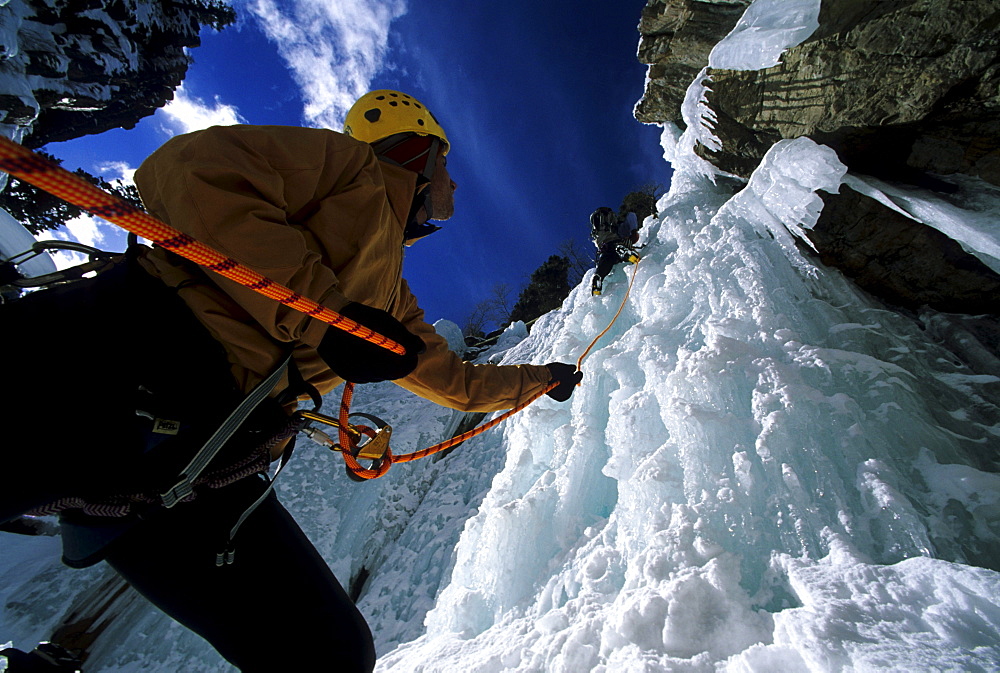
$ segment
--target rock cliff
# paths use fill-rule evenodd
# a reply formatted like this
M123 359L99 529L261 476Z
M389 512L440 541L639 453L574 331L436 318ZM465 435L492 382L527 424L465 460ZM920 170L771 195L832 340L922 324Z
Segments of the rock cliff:
M0 4L0 34L7 36L0 48L0 121L12 136L32 148L118 127L130 128L170 100L185 74L191 58L185 49L198 46L201 23L222 26L232 20L232 9L213 0L182 2L147 0L11 0Z
M832 147L851 172L960 198L957 177L971 177L990 185L1000 185L1000 6L993 0L822 0L818 28L804 42L783 52L778 65L758 70L707 69L707 103L715 115L712 131L720 147L696 146L697 153L728 174L746 179L775 141L805 136ZM866 289L898 305L914 308L924 305L952 312L996 312L1000 276L958 248L951 249L926 226L846 187L840 195L828 195L821 223L808 236L825 263L839 267ZM708 65L711 48L733 29L749 2L742 0L650 0L641 17L639 59L650 67L646 92L634 111L640 122L683 125L680 106L689 83Z

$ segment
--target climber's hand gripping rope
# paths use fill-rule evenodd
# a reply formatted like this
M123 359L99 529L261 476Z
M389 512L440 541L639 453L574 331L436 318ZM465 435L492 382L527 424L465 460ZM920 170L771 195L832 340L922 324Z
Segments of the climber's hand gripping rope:
M580 385L582 378L582 362L599 340L611 329L623 310L635 280L639 257L620 307L606 328L593 339L577 361L576 366L564 363L552 363L548 365L553 378L545 387L526 401L478 427L420 451L396 456L388 445L388 435L384 446L373 447L367 456L374 460L370 468L364 468L356 459L372 442L358 448L354 440L361 437L359 431L348 424L349 407L353 394L353 384L346 383L341 405L340 416L336 426L340 432L340 446L351 447L346 451L342 451L346 464L348 476L357 481L377 478L385 474L393 463L410 462L454 447L496 426L525 408L544 395L548 395L558 401L565 401L571 396L574 387ZM384 448L384 453L380 456L373 455Z

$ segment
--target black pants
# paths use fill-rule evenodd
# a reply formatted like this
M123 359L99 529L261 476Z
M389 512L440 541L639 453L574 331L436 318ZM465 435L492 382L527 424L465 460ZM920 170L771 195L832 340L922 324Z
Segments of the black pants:
M595 275L602 279L610 273L615 265L622 261L622 257L613 246L607 246L600 251L600 255L596 266Z
M0 389L4 485L0 492L0 523L64 496L103 498L116 493L157 492L164 479L177 475L203 441L234 406L228 394L233 385L225 355L170 289L130 263L85 281L37 293L0 307L0 324L12 346L4 363L5 379ZM216 568L215 557L240 514L264 491L262 480L249 478L146 518L106 549L109 562L133 586L167 614L208 640L225 658L245 671L372 671L375 658L371 632L323 559L273 495L245 521L236 539L235 564ZM148 422L137 416L137 409L160 411L165 419L192 419L193 435L172 439L146 454L143 429ZM26 353L45 353L45 358L26 357ZM157 408L148 407L150 390Z
M593 286L599 289L603 280L613 269L616 264L626 261L622 251L624 243L621 239L604 244L599 251L595 274L593 282Z
M244 672L308 671L370 672L376 663L372 636L365 621L323 559L273 493L246 519L235 539L235 563L217 568L214 559L236 517L263 491L263 481L248 479L189 503L183 503L156 518L147 521L112 545L107 561L144 596L170 616L206 639L220 654Z

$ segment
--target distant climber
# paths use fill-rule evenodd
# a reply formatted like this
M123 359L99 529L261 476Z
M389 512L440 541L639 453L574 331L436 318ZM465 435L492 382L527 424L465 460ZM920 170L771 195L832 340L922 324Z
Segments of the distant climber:
M226 659L244 671L306 671L371 672L376 660L371 630L326 563L269 487L268 460L286 460L295 431L289 415L297 400L328 393L345 380L357 383L392 381L418 395L456 410L486 412L513 408L556 382L547 395L565 402L583 376L572 364L475 365L461 360L428 322L401 274L404 248L441 228L430 223L452 217L456 185L446 169L450 143L436 117L419 101L403 92L382 90L363 95L347 114L343 134L327 129L274 126L219 126L174 137L143 162L134 177L147 210L187 236L212 246L261 274L403 345L404 355L390 352L209 272L162 247L129 246L129 265L88 280L95 290L61 303L48 289L2 305L4 324L33 329L45 317L44 331L9 351L20 354L38 348L48 356L38 362L15 356L4 367L9 384L0 395L0 407L17 416L6 423L5 487L0 492L0 522L62 503L64 561L81 567L106 559L120 575L161 610L206 639ZM194 454L229 426L240 427L213 461L209 484L176 482ZM264 400L241 425L231 420L256 389ZM70 358L64 352L92 331L87 351ZM72 436L44 432L56 422ZM74 404L50 405L56 392ZM91 328L66 336L73 324Z
M611 271L616 264L624 262L635 263L639 258L634 246L639 240L637 217L634 212L629 212L623 217L619 217L609 207L601 207L594 211L590 217L592 241L598 250L597 263L592 283L592 295L597 296L601 295L603 288L603 280Z

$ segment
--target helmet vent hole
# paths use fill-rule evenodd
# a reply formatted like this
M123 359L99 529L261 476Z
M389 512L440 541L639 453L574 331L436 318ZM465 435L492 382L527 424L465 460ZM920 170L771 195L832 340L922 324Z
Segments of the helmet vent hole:
M417 121L418 125L423 126L425 125L425 123L423 119L417 119Z
M377 122L381 116L381 110L377 108L373 108L366 111L364 114L365 119L370 122L373 123Z
M396 101L391 101L390 100L389 105L393 107L397 107L398 106L398 102Z

